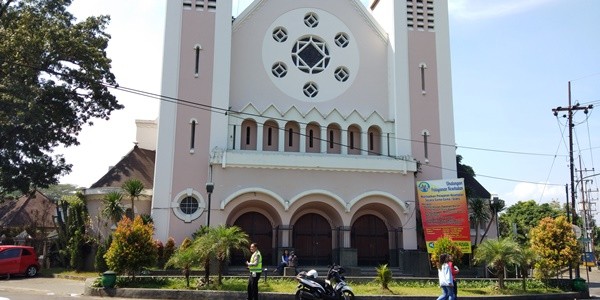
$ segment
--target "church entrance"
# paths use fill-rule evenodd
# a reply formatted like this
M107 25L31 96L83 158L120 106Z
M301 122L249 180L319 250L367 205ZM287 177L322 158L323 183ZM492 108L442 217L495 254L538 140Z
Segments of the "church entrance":
M389 243L388 230L384 222L376 216L372 215L365 215L358 218L354 223L351 230L351 242L352 248L357 248L357 262L359 266L376 266L389 263Z
M324 217L314 213L309 213L299 218L293 227L293 245L299 260L299 264L303 266L320 265L327 265L332 263L332 231L331 226Z
M263 258L263 266L268 265L274 265L273 260L273 232L271 222L263 215L256 212L249 212L242 215L232 224L239 227L249 235L249 241L257 243ZM245 262L250 258L244 256L242 252L236 251L232 256L231 265L245 265Z

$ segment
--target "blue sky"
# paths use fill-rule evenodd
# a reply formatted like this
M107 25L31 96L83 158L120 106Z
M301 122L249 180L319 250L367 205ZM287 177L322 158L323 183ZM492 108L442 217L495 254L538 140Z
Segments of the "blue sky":
M600 123L600 85L600 0L449 0L453 92L457 153L463 156L463 163L473 167L480 182L490 191L511 204L524 200L565 202L565 184L570 183L566 119L553 116L551 108L568 105L567 85L571 81L573 102L599 105L586 116L580 110L574 116L575 163L579 171L578 157L581 156L582 168L596 172L584 172L584 177L600 172L599 139ZM71 11L78 17L108 13L113 18L108 30L112 37L107 53L113 60L113 70L120 85L160 94L160 85L165 1L151 0L74 0ZM59 150L74 167L72 173L62 178L60 182L86 186L91 185L132 148L135 137L135 119L155 119L158 114L158 101L126 93L114 92L126 108L113 114L109 121L98 120L93 127L86 127L80 135L81 146ZM234 15L248 5L249 0L234 1ZM595 191L598 186L595 181L586 187ZM593 199L598 198L598 193L591 193Z

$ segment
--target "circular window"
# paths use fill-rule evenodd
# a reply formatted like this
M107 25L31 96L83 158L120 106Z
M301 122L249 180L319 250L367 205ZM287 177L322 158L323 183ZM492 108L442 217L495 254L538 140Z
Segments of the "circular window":
M349 72L347 68L345 67L339 67L335 70L334 74L337 81L343 82L347 81L349 77Z
M181 201L179 207L184 214L186 214L190 215L194 213L198 210L199 207L198 200L191 196L188 196Z
M174 214L180 219L187 223L191 222L196 219L200 217L204 211L206 206L204 199L200 193L192 188L189 188L176 195L171 204L171 208Z
M279 78L283 78L287 73L287 66L282 62L276 62L272 67L272 74Z
M348 26L337 17L326 11L315 8L300 8L283 13L279 18L275 19L264 33L262 49L262 64L267 76L280 91L294 99L311 103L328 101L336 98L349 89L359 72L360 62L359 50L357 40Z
M338 33L335 37L335 44L340 47L343 48L347 47L348 46L350 41L348 35L345 33Z
M273 35L272 35L274 40L281 43L286 41L288 36L286 29L282 27L278 27L273 30Z
M317 27L319 23L319 19L316 13L310 12L311 13L307 13L304 17L304 24L308 27L313 28Z
M302 71L309 74L316 74L322 72L328 66L330 59L329 51L325 42L315 36L310 36L297 40L292 49L292 60L297 67Z
M303 90L304 93L307 97L312 98L316 97L318 93L318 87L316 83L312 82L309 82L304 85Z

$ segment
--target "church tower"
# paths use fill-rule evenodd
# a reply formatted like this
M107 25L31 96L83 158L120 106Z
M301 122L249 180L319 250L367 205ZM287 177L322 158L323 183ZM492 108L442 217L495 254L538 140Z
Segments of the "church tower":
M152 211L152 217L162 225L156 227L156 238L165 240L184 226L196 219L196 229L200 224L197 218L207 206L205 184L210 181L209 168L210 143L226 139L227 122L223 111L215 111L210 107L227 107L229 88L229 75L231 32L231 1L203 0L167 1L167 11L163 60L162 95L166 98L161 101ZM183 214L174 220L172 212L177 216L180 209L172 206L180 206L186 212L195 211L191 214Z

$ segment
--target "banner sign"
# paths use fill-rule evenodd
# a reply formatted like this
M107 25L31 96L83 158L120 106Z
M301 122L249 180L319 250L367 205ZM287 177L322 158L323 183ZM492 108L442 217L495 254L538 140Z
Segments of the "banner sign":
M470 229L468 211L468 207L463 178L443 180L423 181L417 181L419 205L428 253L432 252L435 246L435 241L442 237L449 237L461 248L462 253L471 253L471 246Z

